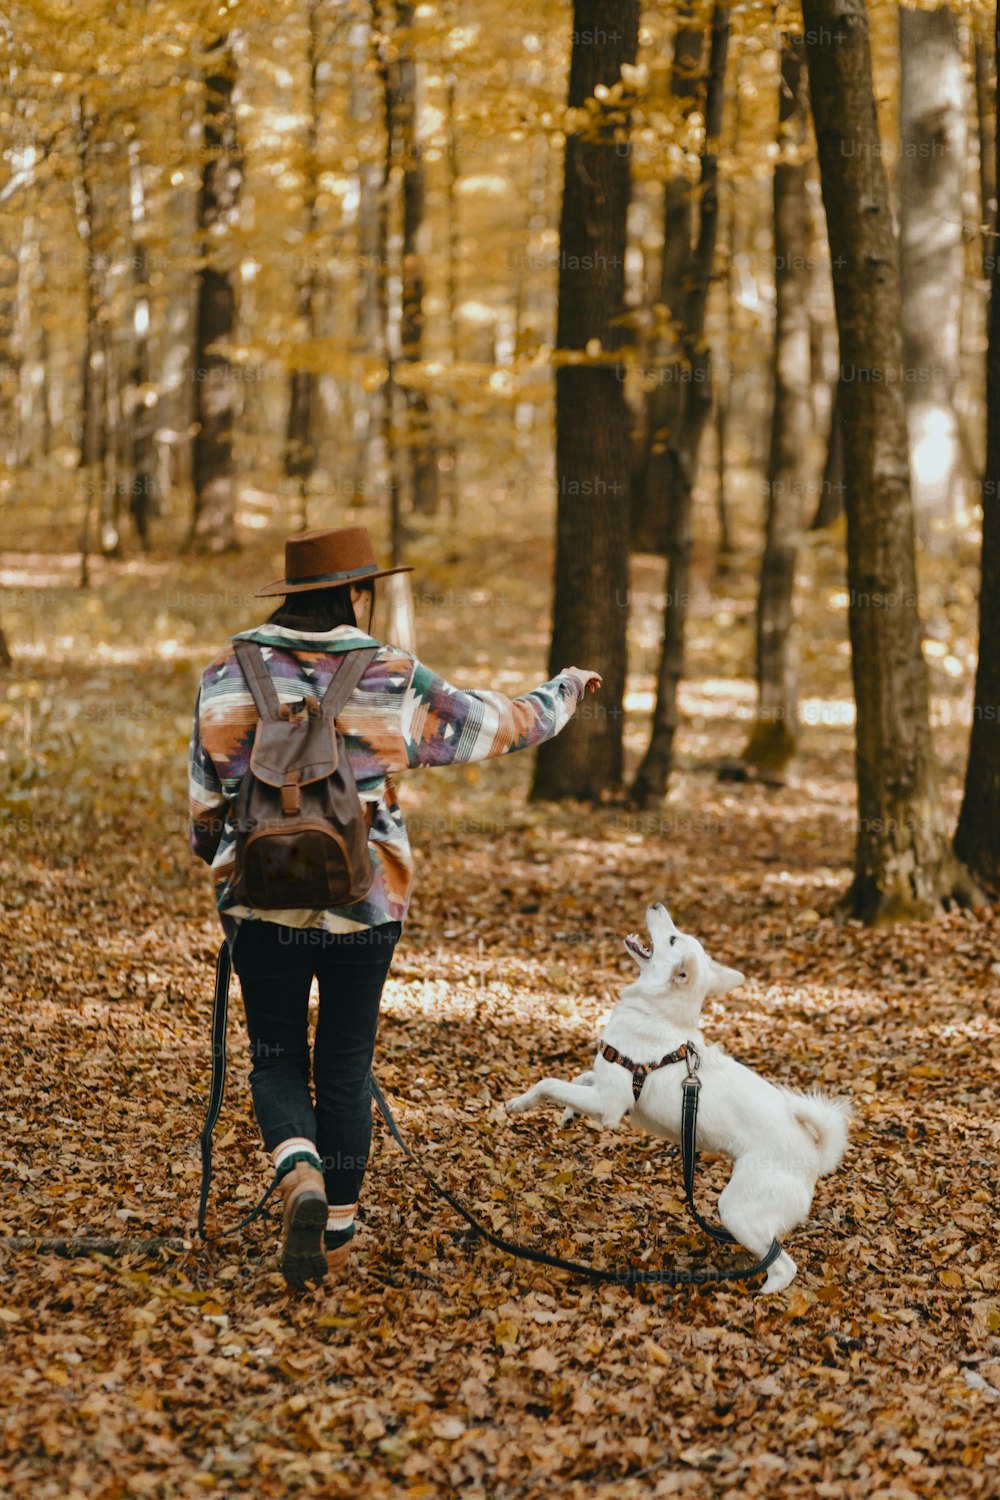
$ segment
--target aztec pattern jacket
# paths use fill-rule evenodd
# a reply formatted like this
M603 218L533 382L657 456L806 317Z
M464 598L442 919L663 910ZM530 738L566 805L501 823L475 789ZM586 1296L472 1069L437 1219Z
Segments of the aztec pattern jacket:
M404 919L411 892L413 861L392 775L421 766L465 764L536 746L559 733L574 713L581 693L576 679L564 673L513 701L498 691L465 691L455 688L399 647L383 644L337 720L363 803L370 816L369 846L376 874L369 896L353 907L330 910L257 911L232 903L235 834L229 816L250 757L258 715L231 645L223 649L204 672L196 701L189 756L190 846L211 867L223 929L232 944L240 919L258 917L293 926L344 932ZM357 627L341 626L327 633L309 633L267 624L233 637L259 643L281 701L320 700L345 651L379 644Z

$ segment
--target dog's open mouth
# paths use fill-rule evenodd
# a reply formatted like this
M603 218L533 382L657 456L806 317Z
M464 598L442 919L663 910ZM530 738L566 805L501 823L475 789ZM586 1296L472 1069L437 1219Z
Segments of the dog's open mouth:
M645 961L652 959L652 951L642 940L636 933L631 933L626 936L625 943L627 948L636 958Z

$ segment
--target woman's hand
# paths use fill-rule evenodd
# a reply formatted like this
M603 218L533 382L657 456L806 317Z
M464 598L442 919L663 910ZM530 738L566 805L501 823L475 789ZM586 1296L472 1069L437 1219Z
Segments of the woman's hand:
M602 686L602 678L598 673L576 667L563 668L564 674L574 677L581 684L581 695L595 692Z

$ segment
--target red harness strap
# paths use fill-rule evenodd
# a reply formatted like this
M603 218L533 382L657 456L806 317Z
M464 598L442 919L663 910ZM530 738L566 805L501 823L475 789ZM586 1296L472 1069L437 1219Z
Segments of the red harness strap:
M683 1044L676 1050L656 1062L638 1064L606 1042L602 1042L599 1049L602 1056L611 1063L620 1065L632 1073L632 1088L634 1099L638 1103L643 1085L649 1073L669 1065L683 1061L688 1057L688 1044Z

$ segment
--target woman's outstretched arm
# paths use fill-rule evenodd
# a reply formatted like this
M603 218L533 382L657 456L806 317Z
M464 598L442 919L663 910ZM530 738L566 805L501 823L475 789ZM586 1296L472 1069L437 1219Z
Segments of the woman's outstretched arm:
M497 690L466 690L455 687L415 659L402 702L402 727L407 767L466 764L530 748L556 736L567 725L586 689L586 674L570 668L528 693L513 699Z

